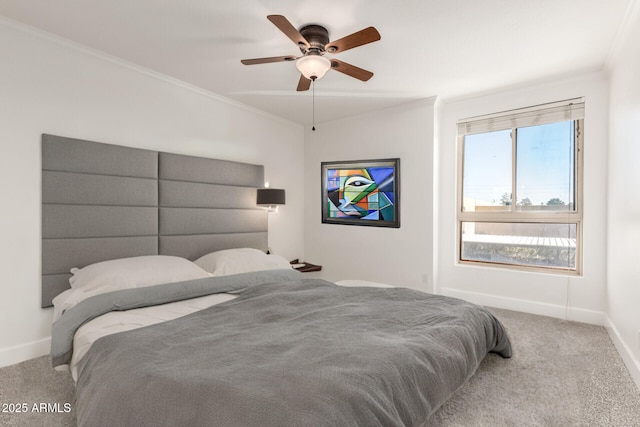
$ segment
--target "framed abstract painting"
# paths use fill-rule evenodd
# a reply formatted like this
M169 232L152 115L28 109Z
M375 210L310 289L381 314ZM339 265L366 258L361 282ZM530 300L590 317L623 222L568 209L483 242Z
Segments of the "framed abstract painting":
M350 161L321 162L322 184L322 223L370 226L400 228L399 196L400 164L400 158L390 159Z

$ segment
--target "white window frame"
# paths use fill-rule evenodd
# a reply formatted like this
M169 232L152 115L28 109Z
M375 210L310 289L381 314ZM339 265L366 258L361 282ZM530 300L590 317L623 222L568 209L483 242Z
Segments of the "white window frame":
M584 128L584 98L577 98L498 113L458 120L457 219L457 263L465 265L476 265L530 271L576 275L582 275L583 241L582 233L583 225L583 150ZM516 138L512 136L512 185L511 204L504 211L484 212L463 212L464 140L466 135L510 129L514 136L516 129L528 126L548 124L571 120L575 120L575 168L574 172L575 192L575 209L567 211L529 211L517 209L516 162ZM534 266L462 259L462 228L464 222L576 224L575 268L566 268Z

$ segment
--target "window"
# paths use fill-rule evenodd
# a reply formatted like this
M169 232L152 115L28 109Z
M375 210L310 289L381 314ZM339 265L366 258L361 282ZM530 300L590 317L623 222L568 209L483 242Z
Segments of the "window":
M582 141L584 109L584 99L574 99L565 101L458 121L459 156L458 225L458 254L460 262L579 274L581 269L582 192Z

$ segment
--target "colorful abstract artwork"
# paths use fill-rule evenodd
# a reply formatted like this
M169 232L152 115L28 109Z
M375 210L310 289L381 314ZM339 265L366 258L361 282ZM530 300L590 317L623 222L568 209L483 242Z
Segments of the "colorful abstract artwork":
M353 225L367 225L391 227L399 227L399 194L398 190L399 172L399 159L339 162L322 162L322 173L323 187L322 191L323 215L322 220L326 223L339 223Z

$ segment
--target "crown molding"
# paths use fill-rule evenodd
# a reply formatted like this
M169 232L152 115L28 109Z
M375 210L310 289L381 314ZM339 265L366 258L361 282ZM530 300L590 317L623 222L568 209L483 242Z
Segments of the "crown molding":
M625 43L629 38L635 26L640 25L640 0L630 0L625 11L625 12L609 50L608 54L605 60L603 69L608 73L613 69L616 62Z
M104 52L54 34L5 17L0 15L0 24L4 25L20 32L32 35L38 38L86 55L99 59L173 85L189 91L244 110L264 116L283 123L299 127L303 127L303 125L283 118L273 114L231 99L178 79L153 70Z

